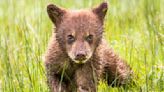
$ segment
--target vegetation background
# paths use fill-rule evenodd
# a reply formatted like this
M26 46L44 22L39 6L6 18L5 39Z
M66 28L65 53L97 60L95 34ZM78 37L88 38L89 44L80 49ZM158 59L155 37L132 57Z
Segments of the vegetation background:
M71 9L77 9L88 8L93 7L101 3L104 0L0 0L0 92L48 92L48 88L46 82L45 70L42 57L44 54L47 47L48 41L51 35L53 26L47 15L46 8L46 4L53 3L59 6ZM109 8L108 13L106 17L105 24L105 31L104 36L108 41L110 45L114 48L115 52L119 53L121 57L127 60L127 62L132 68L136 77L134 79L136 85L132 85L131 87L125 89L121 88L123 87L117 88L108 87L105 82L101 82L98 88L99 92L122 92L126 91L133 92L164 92L164 27L164 0L108 0Z

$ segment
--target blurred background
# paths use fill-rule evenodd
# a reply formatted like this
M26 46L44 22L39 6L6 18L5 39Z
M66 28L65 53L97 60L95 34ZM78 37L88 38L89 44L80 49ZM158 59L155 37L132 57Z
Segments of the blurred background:
M44 54L47 47L48 42L52 32L53 25L48 17L46 10L46 6L50 3L53 3L59 6L70 9L90 9L104 1L102 0L0 0L0 92L48 92L46 81L45 70L42 58ZM109 9L106 17L104 26L105 30L104 36L108 41L110 45L115 51L117 53L119 53L120 57L124 58L134 71L134 77L135 85L131 85L131 86L124 89L122 87L116 88L108 87L105 82L101 82L98 88L99 92L122 92L126 91L131 92L164 92L164 27L164 0L106 0L109 4Z

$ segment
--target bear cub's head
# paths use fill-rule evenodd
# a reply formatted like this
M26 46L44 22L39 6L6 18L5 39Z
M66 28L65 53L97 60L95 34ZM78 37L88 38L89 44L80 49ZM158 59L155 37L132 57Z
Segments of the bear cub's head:
M56 39L59 43L59 44L63 51L67 53L67 54L75 63L79 63L82 64L87 62L92 56L95 50L102 38L103 28L103 24L104 18L106 14L108 7L107 3L105 2L103 2L97 7L90 10L69 10L57 7L56 5L51 4L47 6L47 10L49 17L55 26L56 28L55 32L56 34Z

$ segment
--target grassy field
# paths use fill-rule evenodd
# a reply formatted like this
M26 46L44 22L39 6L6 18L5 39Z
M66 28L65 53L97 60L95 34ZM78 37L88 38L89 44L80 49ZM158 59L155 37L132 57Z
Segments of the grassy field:
M51 35L53 26L47 15L46 8L46 4L53 3L66 8L73 9L89 8L99 4L103 0L0 0L0 92L48 92L48 89L46 83L45 69L43 63L42 56L44 55L49 39ZM115 52L119 53L121 57L125 59L132 68L133 69L135 78L134 79L136 85L126 89L120 88L116 88L108 87L105 83L101 83L98 88L99 92L122 92L126 91L133 92L164 92L164 0L109 0L109 10L105 22L105 31L104 36L108 41L110 45L114 48Z

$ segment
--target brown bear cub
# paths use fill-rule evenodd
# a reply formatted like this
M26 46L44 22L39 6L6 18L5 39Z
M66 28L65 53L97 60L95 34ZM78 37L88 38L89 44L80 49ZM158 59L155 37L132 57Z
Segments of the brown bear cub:
M47 6L47 10L49 17L53 23L56 28L55 29L52 35L45 58L45 63L47 75L48 83L51 92L97 92L97 86L100 80L106 80L110 86L118 86L126 84L129 80L132 71L126 63L115 54L111 48L109 48L106 42L103 37L103 26L104 18L106 14L108 7L108 3L104 2L97 7L90 10L83 10L73 11L57 7L56 5L51 4Z

